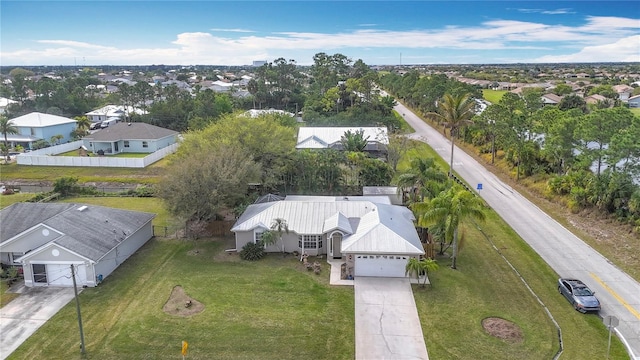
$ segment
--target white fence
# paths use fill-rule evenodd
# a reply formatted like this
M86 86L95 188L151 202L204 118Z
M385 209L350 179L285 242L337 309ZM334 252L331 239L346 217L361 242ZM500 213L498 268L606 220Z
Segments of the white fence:
M51 156L53 155L75 150L79 149L82 145L82 141L67 143L22 154L16 157L17 164L22 165L51 166L101 167L143 168L159 160L176 151L180 144L176 143L161 149L143 158L128 158L108 156L92 156L88 157L74 156Z

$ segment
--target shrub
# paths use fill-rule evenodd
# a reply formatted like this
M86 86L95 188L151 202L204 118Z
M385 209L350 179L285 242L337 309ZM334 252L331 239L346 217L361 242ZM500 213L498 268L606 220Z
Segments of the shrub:
M265 255L264 249L262 245L257 244L253 243L248 243L243 246L239 254L241 259L245 260L254 261L258 260L264 257Z

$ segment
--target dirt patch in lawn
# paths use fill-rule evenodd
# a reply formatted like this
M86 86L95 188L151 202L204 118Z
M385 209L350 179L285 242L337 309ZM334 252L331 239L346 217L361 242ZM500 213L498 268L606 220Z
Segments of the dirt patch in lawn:
M513 343L518 343L523 341L523 334L521 329L514 323L510 321L504 319L493 317L482 319L482 325L485 331L491 335L500 339Z
M202 303L188 296L180 285L176 285L173 289L168 300L163 307L163 311L171 315L186 317L197 314L203 311L205 307Z

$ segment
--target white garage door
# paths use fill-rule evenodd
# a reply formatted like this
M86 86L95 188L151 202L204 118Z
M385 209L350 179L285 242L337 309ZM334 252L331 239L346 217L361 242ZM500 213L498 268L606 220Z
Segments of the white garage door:
M405 277L405 268L409 257L400 255L355 255L355 267L354 272L356 276L387 277Z
M46 264L47 280L49 286L73 286L73 280L71 277L71 273L70 264ZM76 280L77 286L81 286L86 283L86 270L84 265L75 265L76 276Z

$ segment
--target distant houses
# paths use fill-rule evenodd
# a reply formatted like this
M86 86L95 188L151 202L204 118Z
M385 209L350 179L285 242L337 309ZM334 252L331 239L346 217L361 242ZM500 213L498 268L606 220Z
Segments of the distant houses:
M367 140L367 144L364 150L367 152L385 152L389 143L387 127L299 127L296 149L332 149L343 150L342 139L345 133L349 132L353 133L362 132L363 138Z

